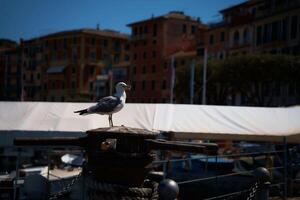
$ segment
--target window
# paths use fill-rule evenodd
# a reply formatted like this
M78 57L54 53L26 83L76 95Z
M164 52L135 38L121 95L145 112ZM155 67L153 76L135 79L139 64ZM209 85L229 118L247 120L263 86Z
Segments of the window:
M92 60L96 60L96 53L95 52L91 52L90 55L90 59Z
M278 40L279 32L279 23L280 22L276 21L272 23L272 33L271 40L273 41L277 41Z
M113 59L115 63L121 62L120 61L120 56L121 55L117 54L113 56L115 57Z
M284 42L287 38L287 34L288 24L288 20L287 19L283 19L282 22L282 40L284 40Z
M154 45L158 42L155 40L153 40L152 43Z
M264 26L263 39L263 43L267 43L271 41L271 24L265 24Z
M90 82L89 85L89 90L92 91L93 91L93 82Z
M225 32L222 31L220 34L220 41L223 42L225 41Z
M183 67L185 64L185 60L181 60L181 63L180 63Z
M136 82L134 80L132 83L132 90L135 91L136 87Z
M76 68L74 67L72 67L72 73L74 74L76 72Z
M143 59L146 59L147 57L147 55L145 51L143 54Z
M164 62L164 69L167 69L168 67L168 63L166 62Z
M73 39L73 44L77 44L77 38L75 36Z
M182 33L186 33L187 31L187 26L188 25L184 24L182 26Z
M67 38L64 38L63 43L64 49L67 49Z
M250 41L249 29L247 28L245 28L243 32L243 42L244 44L248 44Z
M72 56L73 61L77 61L78 58L77 53L76 51L73 51Z
M298 26L298 16L294 15L296 16L292 16L291 21L291 39L293 39L297 38Z
M147 34L148 32L147 26L144 26L144 34Z
M133 70L133 74L136 74L136 67L134 65Z
M163 80L162 85L162 89L165 90L166 88L166 80Z
M152 73L155 73L156 71L156 65L152 65Z
M142 71L144 75L146 72L146 66L143 66L143 67Z
M142 89L145 90L146 86L146 81L142 81Z
M75 82L73 80L71 84L72 89L75 89L76 85L75 87Z
M139 35L142 35L143 33L143 27L139 27Z
M153 27L153 35L154 37L157 36L157 24L154 24Z
M211 46L214 42L214 35L212 33L209 37L209 43Z
M261 45L262 41L262 26L258 26L256 29L256 45L259 46Z
M61 96L61 102L64 102L65 101L65 97L63 96Z
M107 40L103 40L103 46L106 47L108 46L108 41Z
M37 80L40 80L40 73L37 73Z
M137 54L135 52L134 56L134 60L138 59L137 58Z
M240 36L239 38L239 33L237 30L234 32L233 43L234 45L238 45L239 44Z
M151 89L154 90L155 90L155 80L152 80L151 85Z
M196 30L196 26L192 25L191 28L191 34L195 34Z
M133 30L133 34L135 37L138 33L138 30L136 26Z
M93 75L94 73L94 68L91 67L89 70L90 71L90 75Z
M152 58L156 58L156 51L152 51Z

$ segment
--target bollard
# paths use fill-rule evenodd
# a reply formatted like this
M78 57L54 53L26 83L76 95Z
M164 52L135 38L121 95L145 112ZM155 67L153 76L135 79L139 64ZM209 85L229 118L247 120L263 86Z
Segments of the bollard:
M169 179L163 179L165 180L161 181L158 187L159 200L176 200L179 193L179 187L177 183L173 180Z
M263 167L260 167L256 169L255 170L253 173L257 180L260 186L256 194L256 199L259 200L268 200L269 198L269 193L270 177L271 177L270 173L267 169Z

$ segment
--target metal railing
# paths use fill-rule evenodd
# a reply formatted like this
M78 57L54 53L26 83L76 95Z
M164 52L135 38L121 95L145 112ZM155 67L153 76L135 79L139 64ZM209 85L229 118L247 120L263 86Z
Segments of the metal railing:
M265 167L272 172L279 170L283 175L281 180L277 180L277 182L273 182L267 187L272 188L278 187L279 188L278 192L284 200L287 198L288 180L292 180L292 179L289 175L288 167L292 160L288 160L288 150L285 144L283 150L277 151L268 151L248 153L237 153L225 155L204 155L201 157L182 158L165 160L157 160L152 163L153 166L160 166L164 172L164 178L169 178L168 167L169 164L180 163L192 163L196 161L201 161L204 167L204 171L199 170L199 174L201 173L207 176L204 177L188 179L182 179L177 182L179 186L197 183L205 181L215 181L215 186L218 187L218 180L219 180L236 176L240 176L253 174L255 169L246 170L242 171L223 174L218 174L217 171L214 175L209 175L206 170L211 170L208 166L209 161L215 160L215 163L211 162L213 164L217 165L222 158L226 158L238 161L242 157L246 157L269 156L273 156L280 157L278 164L275 166L269 167ZM19 199L18 191L24 182L24 178L19 177L19 171L21 163L20 160L22 156L22 151L26 149L37 149L43 151L43 155L47 157L48 166L50 165L51 155L53 153L52 149L25 147L27 148L15 148L17 153L15 156L16 162L16 176L11 187L9 186L0 187L0 191L3 190L13 190L13 199ZM225 194L218 191L214 196L210 196L206 198L206 200L223 199L228 199L231 197L244 194L249 193L251 188L249 189L242 189L238 191L232 191ZM48 172L47 179L51 174L49 171L50 167L48 167ZM298 165L291 164L290 167L297 167ZM69 152L71 148L67 148L65 152ZM214 171L217 167L213 167ZM297 179L293 180L297 181Z
M277 170L281 171L283 175L282 180L275 182L275 181L267 187L271 188L275 188L277 186L281 187L279 192L283 200L287 198L287 184L288 174L286 170L288 165L287 156L287 152L284 150L279 151L270 151L247 153L240 153L224 155L212 155L214 156L204 155L203 157L191 158L184 158L164 160L160 160L153 162L153 165L161 165L165 175L164 176L169 178L168 171L168 165L180 162L181 163L191 163L194 161L199 161L203 162L204 167L204 175L206 172L206 168L208 163L207 163L209 159L215 159L215 163L210 163L213 165L217 165L220 158L227 158L234 159L237 161L242 157L246 157L269 156L273 156L280 157L281 161L280 164L272 167L265 167L273 174ZM179 186L181 185L198 183L205 181L216 181L216 185L218 184L218 180L235 176L252 175L255 169L247 170L236 172L223 174L207 175L206 177L194 178L195 179L180 180L177 182ZM226 199L231 196L233 196L249 192L249 189L242 189L242 190L231 192L224 194L217 193L217 195L206 198L206 200L219 199ZM199 173L203 173L199 170ZM172 176L169 177L172 178Z

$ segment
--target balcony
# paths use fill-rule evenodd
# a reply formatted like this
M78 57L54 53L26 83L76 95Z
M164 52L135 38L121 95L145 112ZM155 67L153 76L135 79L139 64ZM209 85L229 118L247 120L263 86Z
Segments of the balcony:
M277 13L278 13L290 10L295 9L300 7L300 0L290 0L288 1L283 1L276 4L268 4L266 3L260 7L258 9L257 13L255 17L258 18L269 17L267 16L273 15Z
M131 39L136 41L139 40L146 40L147 36L146 38L146 35L142 34L144 35L135 35L131 36Z

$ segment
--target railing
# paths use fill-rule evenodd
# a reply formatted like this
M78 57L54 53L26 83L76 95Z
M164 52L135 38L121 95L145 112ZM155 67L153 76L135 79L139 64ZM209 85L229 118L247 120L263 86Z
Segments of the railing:
M193 158L173 159L156 161L152 164L155 166L160 165L165 174L165 178L172 178L172 170L173 169L169 170L169 166L176 163L192 163L197 161L201 161L203 170L202 172L199 168L199 172L207 176L203 177L196 178L183 180L181 179L177 180L175 175L175 181L177 181L178 185L181 186L192 184L197 184L203 182L215 181L216 193L212 196L207 196L206 198L207 200L218 199L230 199L229 197L237 196L242 194L249 193L251 188L249 189L243 189L236 191L231 191L227 193L221 192L218 189L218 184L219 180L227 178L231 178L237 176L252 175L255 171L255 169L241 171L237 172L222 174L215 173L214 175L210 175L207 171L207 165L209 160L215 159L215 163L211 164L217 166L212 170L219 170L215 168L217 168L218 160L223 158L227 158L234 159L234 162L239 162L238 158L243 157L255 157L264 155L265 157L272 156L280 157L280 163L275 166L271 167L265 167L273 174L279 171L281 172L282 176L281 180L273 180L271 184L267 186L272 190L279 186L278 193L283 199L287 199L288 180L297 181L296 179L293 180L289 175L287 171L288 166L287 153L285 149L280 151L271 151L248 153L242 153L226 155L219 155L209 156L205 155L201 158ZM188 177L189 172L183 173Z
M286 146L284 146L283 150L277 151L270 151L247 153L237 153L225 155L204 155L201 157L196 157L162 160L158 160L152 163L154 167L160 167L164 172L164 178L172 178L172 172L176 174L176 169L178 170L178 166L176 168L176 164L191 163L192 165L189 171L183 173L188 176L191 171L197 175L203 174L203 177L198 177L188 178L182 177L176 181L181 188L188 187L193 184L203 183L207 184L208 183L214 185L215 191L214 195L205 195L206 200L225 199L233 199L238 196L251 194L263 190L265 185L260 185L255 188L256 179L252 177L255 170L255 168L228 173L218 172L220 160L225 158L230 159L234 162L240 162L240 157L248 157L253 158L259 156L272 156L280 158L276 166L266 167L271 173L271 174L280 171L282 178L271 181L271 184L266 186L272 190L276 189L278 193L283 199L287 199L288 180L299 181L298 179L293 179L289 174L291 169L299 166L299 164L291 164L293 160L288 160L288 152ZM12 185L0 187L0 191L9 190L12 197L7 197L7 199L21 199L19 194L25 179L19 176L20 165L22 164L22 154L23 150L31 149L42 151L42 153L46 158L46 162L48 166L47 179L51 176L51 172L49 172L51 161L51 156L55 154L52 149L25 147L27 148L16 148L17 150L15 155L16 165L15 169L17 173ZM249 187L234 191L225 192L219 190L221 180L245 175L249 176ZM199 169L194 170L195 164L200 161L203 171ZM65 150L62 146L61 151L70 153L71 148ZM215 170L215 173L209 173L210 170ZM214 162L210 162L213 166L208 166L210 161L216 161ZM79 199L83 199L86 197L80 196ZM82 152L79 148L76 152ZM172 164L174 168L169 169ZM64 182L62 178L58 178ZM69 181L73 183L75 181ZM70 184L65 184L71 186ZM1 195L4 194L0 192Z

